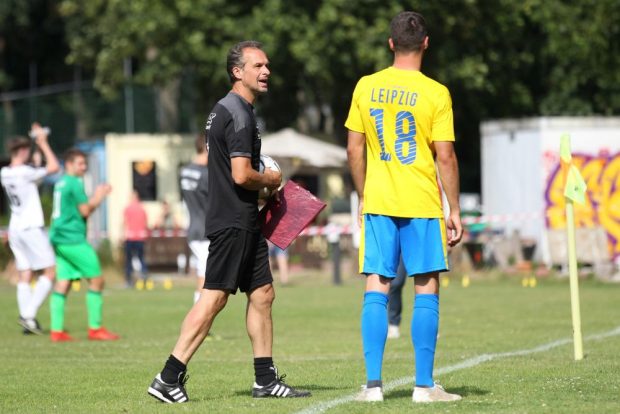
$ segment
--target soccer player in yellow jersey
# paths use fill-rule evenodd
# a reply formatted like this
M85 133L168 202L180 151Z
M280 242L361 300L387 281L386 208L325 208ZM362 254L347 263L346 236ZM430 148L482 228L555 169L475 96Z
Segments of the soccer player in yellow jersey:
M457 244L463 235L460 218L458 162L453 148L454 134L451 100L448 88L420 73L423 56L429 44L424 16L414 12L401 12L391 21L389 45L394 54L393 66L360 79L354 91L349 115L345 125L348 129L348 160L356 190L360 196L360 219L362 230L360 253L360 272L366 275L366 289L362 311L361 326L367 378L367 384L358 397L359 401L383 401L381 373L383 355L388 329L387 306L390 283L395 276L401 254L408 276L415 276L415 300L411 331L415 354L415 386L412 398L414 402L454 401L462 398L458 395L449 393L433 381L433 368L439 317L439 273L448 270L447 247ZM450 207L449 217L444 221L435 163Z

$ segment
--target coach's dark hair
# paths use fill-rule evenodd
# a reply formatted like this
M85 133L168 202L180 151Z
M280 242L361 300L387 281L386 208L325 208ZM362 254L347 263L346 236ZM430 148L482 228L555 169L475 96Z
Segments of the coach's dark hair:
M8 141L6 146L7 150L11 156L15 155L20 149L25 148L30 148L32 144L32 140L28 138L22 136L18 136L13 138Z
M393 43L395 52L418 52L422 50L424 40L427 35L426 23L424 18L421 14L414 12L409 11L400 13L393 18L390 25L391 36Z
M64 154L63 158L65 162L73 162L76 158L81 157L85 159L87 158L86 154L82 151L76 148L69 148Z
M233 74L233 68L237 67L242 68L244 64L243 55L243 50L247 48L253 48L262 50L262 44L257 41L250 40L244 41L238 43L229 50L227 57L227 71L230 79L233 84L237 80Z

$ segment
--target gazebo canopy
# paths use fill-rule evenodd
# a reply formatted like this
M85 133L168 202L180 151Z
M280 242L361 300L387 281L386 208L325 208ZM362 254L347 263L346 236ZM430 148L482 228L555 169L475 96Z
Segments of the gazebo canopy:
M275 133L263 136L262 141L261 153L268 155L274 158L279 162L284 161L296 167L333 168L341 168L345 166L347 161L347 156L346 149L341 147L300 133L291 128L285 128Z

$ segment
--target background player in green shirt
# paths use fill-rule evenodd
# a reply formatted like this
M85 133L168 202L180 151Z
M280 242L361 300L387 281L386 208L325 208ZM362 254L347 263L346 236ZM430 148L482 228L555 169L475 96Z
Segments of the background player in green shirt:
M95 251L86 238L86 221L111 191L110 184L100 184L90 199L85 193L82 178L87 169L86 155L78 149L69 149L65 156L65 173L54 187L54 200L50 233L50 238L57 257L57 278L50 302L51 326L51 340L55 342L70 341L74 339L64 331L64 316L66 297L72 281L84 278L88 280L88 290L86 296L86 302L88 314L88 339L93 340L117 340L119 336L108 331L102 325L102 292L104 284L99 261Z

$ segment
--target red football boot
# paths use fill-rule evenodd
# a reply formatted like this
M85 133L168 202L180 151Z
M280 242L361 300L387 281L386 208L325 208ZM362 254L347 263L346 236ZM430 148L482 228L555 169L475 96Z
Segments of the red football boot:
M50 338L52 342L64 342L75 341L75 339L69 335L66 331L51 331L50 334Z
M105 327L101 327L96 329L89 328L88 333L88 339L98 341L107 341L118 340L121 336L108 331Z

